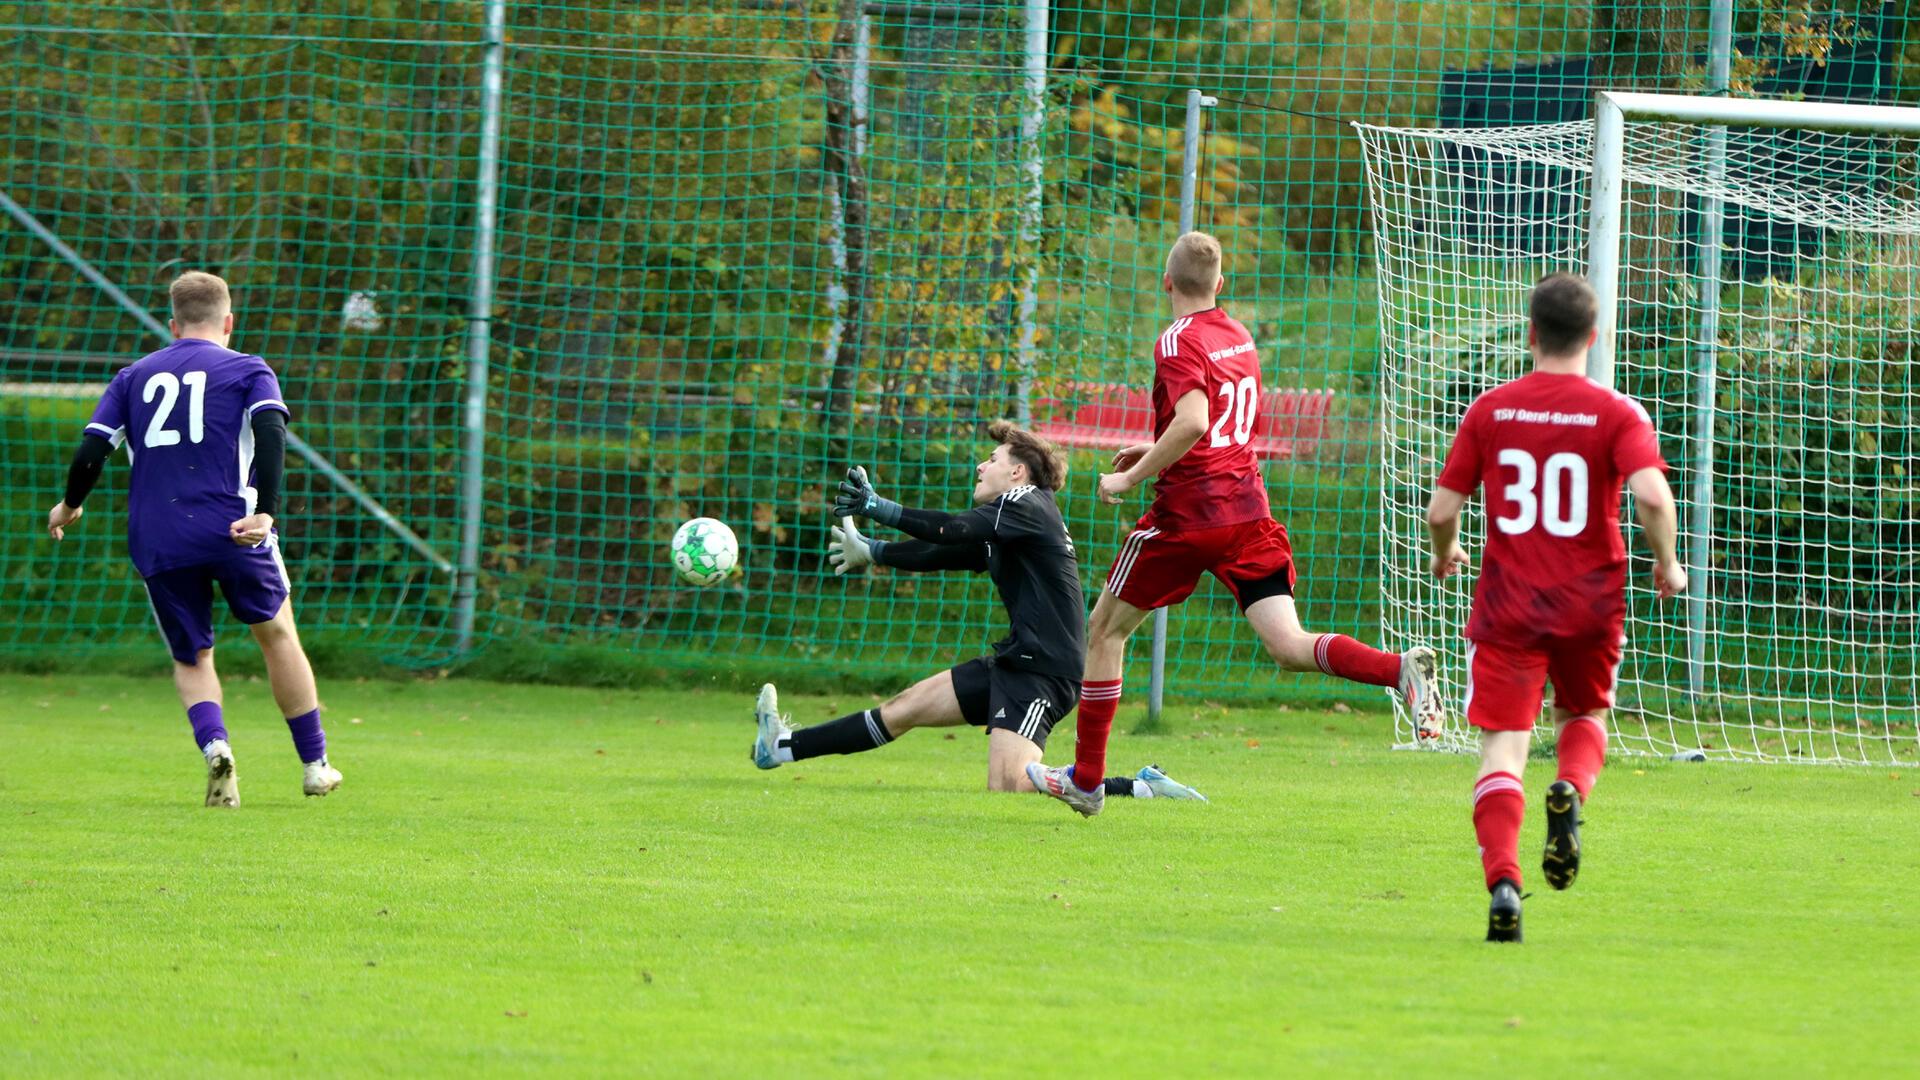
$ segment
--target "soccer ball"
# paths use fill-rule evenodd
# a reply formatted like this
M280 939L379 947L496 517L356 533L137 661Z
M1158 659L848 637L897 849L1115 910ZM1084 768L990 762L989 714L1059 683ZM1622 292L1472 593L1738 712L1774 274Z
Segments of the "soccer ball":
M677 529L670 543L670 557L677 573L688 583L698 586L710 586L721 582L731 574L738 563L739 551L736 537L727 525L715 519L702 517L688 521Z

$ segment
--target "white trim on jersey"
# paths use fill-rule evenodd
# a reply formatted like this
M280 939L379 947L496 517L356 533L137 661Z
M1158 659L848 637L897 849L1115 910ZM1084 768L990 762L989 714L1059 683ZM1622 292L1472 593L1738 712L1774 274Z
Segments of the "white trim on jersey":
M1110 573L1106 586L1107 591L1117 593L1123 587L1140 553L1145 541L1160 534L1160 530L1150 528L1133 532L1125 543Z
M1035 485L1023 485L1011 489L1000 496L996 502L996 513L994 528L997 533L1006 505L1012 502L1018 502L1021 498L1035 490Z
M108 440L112 448L118 449L125 440L127 429L123 426L119 428L110 428L103 424L95 422L89 422L86 427L86 431L97 433Z
M243 501L245 511L242 516L246 517L254 514L257 502L257 491L246 482L252 468L254 456L254 438L250 423L242 423L236 443L238 472L236 493Z
M264 407L271 406L277 406L283 410L288 408L284 402L278 399L263 399L246 407L247 414L251 415L258 410Z
M1175 320L1162 334L1159 339L1159 357L1164 359L1176 357L1178 350L1178 336L1194 321L1190 315Z

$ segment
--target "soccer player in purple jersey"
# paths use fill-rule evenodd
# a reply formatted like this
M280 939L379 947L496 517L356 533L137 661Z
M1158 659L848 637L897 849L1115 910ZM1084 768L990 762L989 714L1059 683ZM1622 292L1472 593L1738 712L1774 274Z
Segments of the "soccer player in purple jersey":
M314 676L297 634L273 521L281 493L289 413L273 372L263 359L227 348L234 324L227 283L212 274L188 271L170 285L173 343L117 372L96 408L71 465L64 499L49 512L48 529L55 542L82 516L82 503L97 481L107 456L124 441L132 468L127 502L129 555L145 582L155 619L174 659L174 682L207 766L206 806L239 805L234 757L223 722L221 688L213 663L212 587L217 584L229 610L250 628L262 652L273 692L305 767L303 789L307 796L324 796L341 784L341 774L328 763Z

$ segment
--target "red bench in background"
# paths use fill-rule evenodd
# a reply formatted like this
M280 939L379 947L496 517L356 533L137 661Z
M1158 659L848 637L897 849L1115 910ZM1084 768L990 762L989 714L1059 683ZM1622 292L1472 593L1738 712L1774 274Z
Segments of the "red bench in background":
M1152 441L1152 409L1149 389L1122 384L1069 384L1059 389L1060 397L1035 399L1035 433L1065 447L1117 450L1128 445ZM1261 459L1301 459L1313 457L1324 434L1334 392L1330 390L1266 389L1262 392L1253 438L1255 452Z

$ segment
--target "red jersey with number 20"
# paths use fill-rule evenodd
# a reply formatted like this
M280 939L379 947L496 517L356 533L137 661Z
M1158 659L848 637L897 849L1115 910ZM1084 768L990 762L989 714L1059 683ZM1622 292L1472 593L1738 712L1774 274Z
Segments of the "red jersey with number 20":
M1437 483L1467 496L1485 484L1488 532L1465 636L1476 642L1523 644L1554 637L1617 636L1625 605L1626 554L1619 517L1624 479L1643 468L1666 469L1647 412L1630 398L1581 376L1535 372L1482 394L1467 411Z
M1208 395L1208 425L1195 446L1157 477L1153 502L1142 524L1166 532L1182 532L1241 524L1271 516L1267 494L1252 444L1261 391L1259 362L1251 336L1242 325L1215 307L1173 320L1154 346L1155 377L1152 392L1156 441L1173 421L1175 402L1196 389Z

